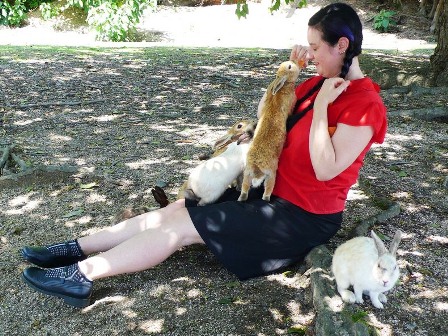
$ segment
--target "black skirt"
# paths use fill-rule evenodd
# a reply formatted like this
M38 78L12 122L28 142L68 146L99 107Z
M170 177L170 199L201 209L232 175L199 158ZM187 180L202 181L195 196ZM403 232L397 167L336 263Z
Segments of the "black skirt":
M326 243L340 228L342 221L342 212L320 215L310 213L287 201L273 195L270 202L262 201L263 188L250 189L248 200L244 202L238 202L239 191L230 188L224 194L216 203L204 206L197 206L194 202L186 201L186 206L193 223L207 246L228 270L233 273L241 280L269 274L279 271L303 259L310 250L316 246Z

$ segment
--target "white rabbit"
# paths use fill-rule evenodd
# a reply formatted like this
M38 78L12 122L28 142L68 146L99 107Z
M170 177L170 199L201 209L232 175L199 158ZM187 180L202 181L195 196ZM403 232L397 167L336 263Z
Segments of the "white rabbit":
M387 303L387 299L384 293L394 287L399 277L399 268L396 261L396 253L401 237L401 231L397 230L390 246L390 251L387 250L384 244L378 236L372 230L371 233L372 238L366 237L357 237L350 240L339 246L335 251L332 261L332 271L335 277L338 291L344 301L352 303L363 303L362 297L363 293L369 295L373 305L377 308L383 308L383 303ZM353 285L354 293L347 288Z
M218 199L235 179L238 179L238 185L241 185L242 173L245 167L247 155L255 127L255 121L246 126L245 131L241 136L241 140L232 142L227 146L226 150L217 156L215 156L199 165L192 170L187 181L187 186L185 192L185 198L199 200L198 205L203 205L212 203Z

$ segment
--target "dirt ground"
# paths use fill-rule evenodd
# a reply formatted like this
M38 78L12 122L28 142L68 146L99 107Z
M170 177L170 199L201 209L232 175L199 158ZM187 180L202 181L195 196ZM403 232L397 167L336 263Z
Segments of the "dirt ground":
M93 305L81 310L65 306L62 301L33 292L20 280L20 273L26 265L17 254L21 246L44 244L91 233L110 224L121 209L130 206L158 207L150 193L154 185L161 185L173 198L191 168L198 164L200 155L210 152L210 145L235 121L252 116L264 89L271 80L277 64L288 57L288 49L138 48L104 49L87 48L1 47L0 148L11 146L27 167L55 166L61 169L53 172L38 170L20 177L21 167L10 165L0 180L0 250L1 258L0 329L7 335L259 335L314 334L315 309L313 305L307 264L299 264L283 273L240 282L223 268L204 247L192 247L178 252L160 266L144 272L97 281L94 288ZM373 228L387 239L399 228L405 233L398 252L401 274L400 281L390 294L384 310L375 309L368 300L357 308L352 318L364 321L376 335L448 335L446 323L448 283L446 249L448 244L448 131L446 115L434 115L448 108L446 88L425 89L417 85L404 88L398 85L412 82L421 83L428 66L428 55L377 51L363 55L362 63L367 73L380 82L385 89L382 94L390 113L388 134L384 144L373 148L368 155L358 183L352 188L342 231L327 245L332 252L363 219L382 212L389 202L397 202L401 209L399 214L383 223L375 223ZM62 167L75 167L76 173L64 172ZM313 74L311 67L302 78Z

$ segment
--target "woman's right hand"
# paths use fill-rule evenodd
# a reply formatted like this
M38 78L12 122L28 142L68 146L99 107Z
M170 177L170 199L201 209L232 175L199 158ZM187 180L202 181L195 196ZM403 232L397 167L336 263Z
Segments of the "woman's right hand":
M301 69L305 68L308 64L308 57L307 59L308 51L308 47L300 45L294 45L292 48L290 56L290 60L298 64Z

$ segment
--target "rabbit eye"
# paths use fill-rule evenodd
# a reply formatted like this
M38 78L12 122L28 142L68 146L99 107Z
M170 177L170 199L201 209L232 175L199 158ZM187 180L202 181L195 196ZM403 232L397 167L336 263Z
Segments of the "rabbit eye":
M239 124L237 126L238 129L242 128L242 126L243 125Z

